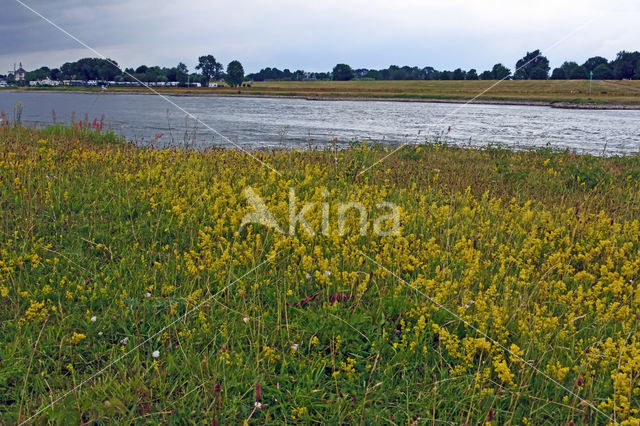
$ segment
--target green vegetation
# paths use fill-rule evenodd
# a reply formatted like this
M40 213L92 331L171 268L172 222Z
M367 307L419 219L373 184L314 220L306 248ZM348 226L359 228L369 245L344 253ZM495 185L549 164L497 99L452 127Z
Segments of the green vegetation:
M227 67L226 78L226 83L233 87L239 86L242 82L244 78L244 70L240 62L236 60L234 60L229 63Z
M545 150L515 152L491 147L483 150L451 148L436 143L402 149L366 173L358 173L390 152L387 148L362 144L343 151L258 151L253 154L283 174L279 176L244 153L231 150L186 151L178 149L155 150L133 146L108 133L58 126L40 131L4 123L0 133L0 422L121 423L362 423L543 424L634 422L639 408L640 341L637 336L640 268L640 157L602 158ZM256 224L239 227L244 216L251 211L242 192L248 185L261 195L280 224L288 222L288 190L295 187L298 203L317 203L304 215L313 229L320 230L322 202L330 203L330 233L310 236L300 227L293 237ZM335 227L336 201L359 201L374 213L379 202L393 202L402 208L400 235L381 237L356 232L357 217L349 216L344 236Z
M460 68L440 71L431 66L401 66L393 65L383 69L353 68L346 64L339 64L334 67L332 72L306 72L300 69L295 71L268 67L247 75L245 81L268 81L272 80L289 81L322 80L348 81L353 79L366 80L392 80L396 81L409 80L499 80L512 78L516 80L545 80L549 78L550 67L548 59L538 50L533 50L516 62L513 74L509 68L500 63L495 64L491 69L478 74L476 69L464 70ZM232 79L233 85L237 85L237 73L224 73L224 67L212 54L198 57L196 70L201 72L189 73L185 64L181 62L175 67L165 67L140 65L136 68L121 69L112 59L84 58L74 62L68 62L57 68L44 67L28 72L23 82L17 82L21 85L48 78L52 80L69 80L125 83L126 82L170 82L183 86L198 82L206 87L211 80ZM553 70L551 79L586 79L592 71L595 79L640 79L640 52L620 51L612 61L600 56L595 56L588 59L581 65L571 61L564 62L562 66ZM13 75L9 74L7 78L10 83L15 83ZM234 63L234 70L239 70Z

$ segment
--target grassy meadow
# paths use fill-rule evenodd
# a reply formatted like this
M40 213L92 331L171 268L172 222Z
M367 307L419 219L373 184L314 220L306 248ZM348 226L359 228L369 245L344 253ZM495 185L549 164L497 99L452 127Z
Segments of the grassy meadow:
M153 88L160 93L182 95L240 95L267 96L291 96L322 99L359 98L414 100L435 100L464 101L469 100L490 87L490 91L478 97L476 101L550 104L554 103L619 105L640 106L640 80L618 81L594 80L591 94L589 94L589 80L509 80L500 82L493 80L461 81L318 81L296 82L279 81L255 82L252 87L184 88ZM136 88L109 87L107 93L149 93L145 87ZM62 88L25 88L25 90L100 91L100 88L64 87Z
M134 146L107 132L59 126L38 130L4 123L0 129L0 423L159 423L227 424L306 423L355 424L638 424L640 417L640 341L636 333L640 319L640 156L599 158L545 150L515 152L497 148L476 149L430 144L404 148L364 174L358 173L387 154L390 148L364 143L339 151L259 151L252 153L281 174L262 166L247 154L233 150L150 149ZM288 231L290 188L295 188L298 211L304 202L316 203L304 214L315 236L298 227L293 236L259 224L240 225L251 208L243 193L248 186L262 197L277 222ZM386 213L377 204L390 201L400 207L400 229L396 235L378 236L372 230L375 221ZM369 211L365 236L359 233L356 211L349 212L345 235L340 234L336 219L340 203L358 201ZM320 231L326 204L330 217L327 235Z

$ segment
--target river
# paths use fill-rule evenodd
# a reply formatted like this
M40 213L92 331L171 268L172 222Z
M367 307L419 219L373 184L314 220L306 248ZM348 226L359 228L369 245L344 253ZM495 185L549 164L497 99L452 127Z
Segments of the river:
M1 91L0 107L11 120L17 103L23 102L22 123L41 126L53 123L52 110L60 123L84 119L86 113L90 121L104 115L105 126L140 144L160 147L189 145L198 148L217 146L226 147L240 146L245 149L281 147L327 147L335 138L342 147L354 141L373 141L391 145L440 141L452 145L499 145L511 148L548 147L573 150L579 153L618 155L632 154L640 152L640 110L586 110L562 109L539 106L501 105L379 101L319 101L283 98L167 96L174 105L157 95L92 93L32 92L11 92ZM201 122L188 117L184 110L198 118Z

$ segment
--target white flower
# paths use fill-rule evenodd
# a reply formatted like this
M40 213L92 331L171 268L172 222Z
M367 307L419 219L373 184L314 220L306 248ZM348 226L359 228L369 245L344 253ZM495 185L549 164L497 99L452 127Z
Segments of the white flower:
M307 280L311 280L312 276L310 275L312 274L306 273L306 278Z
M249 318L248 317L244 317L243 320L246 324L247 323L249 322Z
M255 407L259 409L263 406L262 405L261 403L256 401L254 404L254 408Z
M95 316L93 316L90 318L91 322L95 322L97 321L97 317Z
M104 335L103 334L103 332L101 331L97 334L100 336Z
M129 339L130 338L126 337L120 340L120 342L121 344L126 345L128 343Z
M154 350L156 351L153 351L152 356L153 358L157 358L161 355L160 354L159 350Z
M152 293L149 292L145 293L145 297L148 298L152 297L151 296L151 294Z
M293 344L292 346L291 344L291 349L295 351L298 350L299 345L297 344Z
M324 271L324 272L326 276L330 276L331 275L331 271L327 270Z

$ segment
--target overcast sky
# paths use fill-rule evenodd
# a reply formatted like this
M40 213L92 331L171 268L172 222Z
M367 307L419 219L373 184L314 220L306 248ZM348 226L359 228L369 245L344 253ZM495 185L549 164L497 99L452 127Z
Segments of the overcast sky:
M581 63L590 56L598 55L612 59L619 50L640 50L640 3L636 0L523 1L513 0L490 1L464 0L453 2L445 0L264 0L222 1L191 0L187 2L155 0L22 0L27 4L98 51L125 66L151 65L172 66L184 61L192 72L198 56L211 53L225 65L233 59L239 59L249 73L268 66L311 71L328 71L337 63L347 63L356 68L385 68L391 65L432 66L437 69L474 68L481 72L499 61L513 69L516 61L528 51L540 48L555 67L565 60L574 60ZM0 74L4 74L20 61L28 71L43 66L58 67L65 62L97 56L13 0L0 0ZM550 48L577 28L576 33Z

